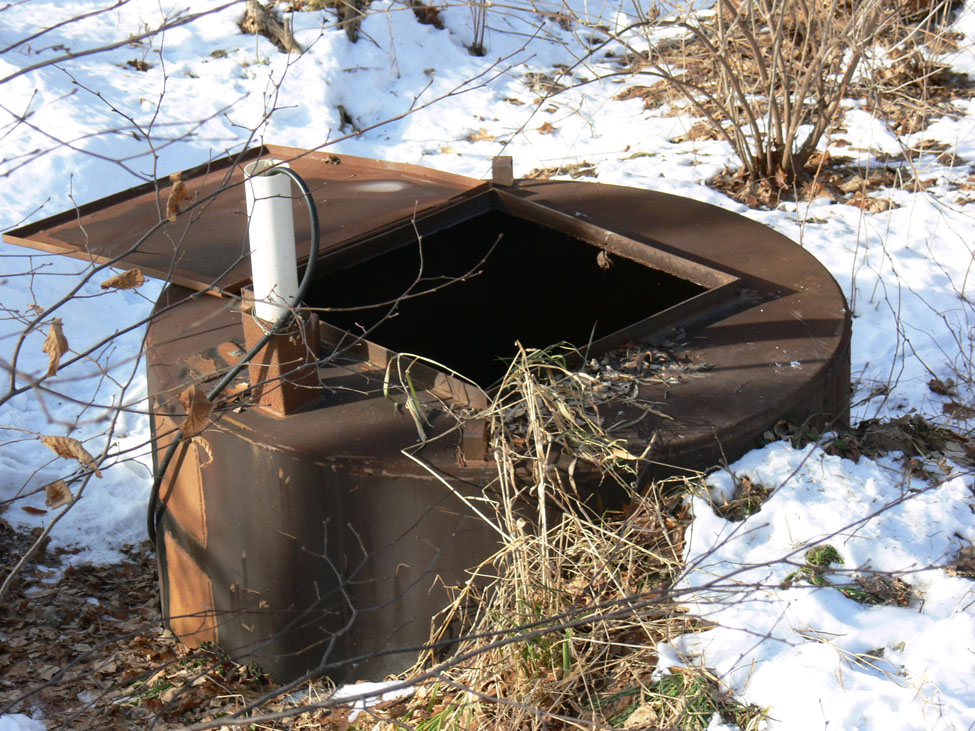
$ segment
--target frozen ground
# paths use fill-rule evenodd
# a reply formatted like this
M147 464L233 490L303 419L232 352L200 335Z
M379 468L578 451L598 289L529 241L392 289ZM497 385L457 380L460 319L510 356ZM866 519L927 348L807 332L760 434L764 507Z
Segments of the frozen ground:
M733 161L729 146L715 141L673 142L694 120L613 98L624 86L620 77L576 86L538 107L532 73L545 72L568 86L617 68L602 60L579 64L561 78L554 64L574 64L584 38L517 8L489 11L485 57L471 56L472 13L462 5L443 9L444 31L419 23L405 5L376 2L353 46L327 12L297 14L296 37L308 50L298 59L278 52L267 40L238 33L243 3L194 2L192 11L217 10L204 18L130 45L125 40L181 10L176 4L132 0L73 24L56 24L99 7L97 2L25 0L0 7L0 230L38 219L260 141L310 149L335 140L332 151L418 164L484 178L495 154L513 155L518 176L538 168L588 161L600 181L687 195L752 217L790 236L821 260L839 282L854 308L854 421L917 412L966 432L969 424L942 415L948 399L927 387L933 378L957 383L956 401L971 405L975 203L950 183L971 177L967 164L950 168L929 155L915 163L935 182L923 192L884 191L899 206L878 214L822 200L755 212L702 184ZM927 482L906 474L895 456L855 463L777 442L747 455L731 469L776 491L759 514L734 525L716 516L705 498L696 498L683 587L697 610L720 626L661 647L662 669L683 663L713 668L743 701L769 708L769 729L961 729L975 726L975 595L972 582L939 569L975 538L972 477L945 462ZM142 540L150 471L140 328L104 340L146 317L161 285L150 282L134 292L103 292L96 277L27 336L18 359L19 385L46 371L49 357L41 350L51 316L60 316L73 354L96 349L51 381L52 391L28 390L0 405L0 500L9 501L4 519L24 530L50 523L59 513L45 508L40 486L71 473L72 464L54 457L38 436L71 433L93 454L107 453L103 478L90 480L80 501L53 529L53 544L78 548L71 561L114 561L121 545ZM0 359L9 364L18 337L39 307L48 309L77 285L86 265L4 244L0 251ZM854 100L847 105L843 150L858 149L863 159L932 138L964 160L975 160L975 106L961 99L955 111L912 138L898 138ZM923 598L901 608L861 605L831 587L785 581L813 546L831 544L842 558L825 576L835 586L870 571L902 571ZM117 41L120 47L20 73L41 61ZM968 49L975 32L975 13L968 9L955 21ZM614 7L587 4L582 10L613 24L622 18ZM0 729L40 728L16 716L0 717ZM952 60L960 70L975 69L975 56L964 50ZM713 500L731 484L727 474L713 476ZM749 587L727 602L729 581ZM119 403L131 405L113 425L109 419ZM45 27L51 31L19 44Z

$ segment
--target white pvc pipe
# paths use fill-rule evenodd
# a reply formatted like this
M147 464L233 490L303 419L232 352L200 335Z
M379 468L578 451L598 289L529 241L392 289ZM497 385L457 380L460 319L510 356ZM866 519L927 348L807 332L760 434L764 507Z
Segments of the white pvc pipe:
M286 166L278 160L264 159L244 165L246 206L248 218L248 234L255 304L254 313L257 318L269 323L277 321L286 309L294 306L298 291L298 283L291 185L291 179L288 175L274 172L264 173L269 168Z

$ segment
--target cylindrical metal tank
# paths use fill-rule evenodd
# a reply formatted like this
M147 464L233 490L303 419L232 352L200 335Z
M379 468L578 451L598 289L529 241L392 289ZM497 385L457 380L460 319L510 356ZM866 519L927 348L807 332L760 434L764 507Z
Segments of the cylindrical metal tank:
M637 413L631 403L619 402L617 421L634 424L622 437L637 454L653 441L641 479L681 467L704 468L741 455L781 418L827 425L848 418L850 317L837 283L811 255L781 235L742 216L685 198L619 186L557 181L482 182L410 166L272 146L183 173L182 181L196 206L171 224L154 219L172 183L165 179L6 234L10 242L138 267L172 282L159 299L148 333L147 358L155 454L163 454L184 415L177 395L189 385L210 382L238 361L246 349L238 292L248 283L242 164L264 154L286 161L311 185L323 224L317 268L321 285L305 300L319 315L320 350L314 394L281 417L255 405L246 368L228 389L207 430L180 445L162 481L158 546L165 621L187 645L215 640L237 659L258 661L280 682L314 670L341 680L378 677L409 668L429 635L431 619L497 546L496 533L469 508L495 475L483 421L467 421L461 430L450 411L484 408L490 395L429 364L411 361L411 385L427 410L426 443L412 460L401 451L418 446L417 422L383 393L386 367L399 351L416 353L473 376L488 392L518 340L528 348L570 340L595 357L634 345L667 348L694 376L639 385L638 397L664 415ZM299 260L307 255L307 225L296 219ZM423 261L427 294L413 298L418 262ZM593 482L594 500L612 501Z

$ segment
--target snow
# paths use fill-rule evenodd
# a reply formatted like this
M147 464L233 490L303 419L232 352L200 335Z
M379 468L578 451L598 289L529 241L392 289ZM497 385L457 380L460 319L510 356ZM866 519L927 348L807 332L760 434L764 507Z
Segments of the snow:
M24 714L5 714L0 717L0 731L46 731L46 725L39 720L35 720Z
M343 686L337 689L331 698L335 700L350 700L354 701L352 706L353 710L349 717L349 722L354 722L362 711L381 702L406 697L414 692L412 687L402 688L399 683L381 682L359 682L359 683Z
M706 664L744 701L771 709L776 728L803 728L810 718L842 728L889 728L884 719L899 718L900 728L969 728L975 721L975 667L968 659L975 634L975 586L971 580L949 576L940 568L952 560L961 546L975 540L970 477L948 474L924 481L905 473L900 461L892 457L854 462L825 454L817 445L798 450L779 442L751 452L730 467L732 473L775 490L760 511L737 524L717 516L711 508L730 494L732 477L722 471L709 478L710 495L692 498L695 519L687 535L687 569L677 587L695 614L720 626L702 633L685 635L661 649L660 671L674 666ZM860 605L832 586L815 586L797 581L787 588L786 577L803 566L806 550L828 543L843 559L824 577L835 586L851 585L857 573L886 571L901 577L924 597L906 607ZM839 683L843 693L830 693L828 710L817 705L826 695L810 692L810 686L829 687Z
M525 74L542 71L565 85L617 69L609 61L584 59L586 32L568 31L513 4L489 9L485 57L468 54L475 28L469 7L442 8L445 31L419 23L403 4L375 1L354 45L326 11L297 14L293 21L304 56L281 54L264 38L242 36L236 25L244 4L199 0L191 10L215 12L132 47L127 38L186 11L177 3L135 0L77 22L56 24L100 5L90 0L26 1L0 7L0 80L0 133L0 230L9 229L258 142L311 148L418 164L477 177L487 177L494 154L513 155L516 177L536 168L586 161L596 166L600 181L691 196L750 217L787 234L820 259L838 281L853 308L854 421L916 412L965 432L969 424L941 415L947 399L928 390L929 379L958 380L959 402L971 404L975 204L948 183L967 179L969 167L946 168L931 155L913 162L918 178L935 180L924 192L883 191L897 207L879 214L819 199L756 212L702 184L734 160L729 145L719 141L674 142L695 120L614 98L624 87L648 81L616 77L577 86L538 105ZM975 533L971 476L946 463L930 482L905 474L895 455L857 463L776 442L746 455L729 469L776 490L762 510L739 524L721 519L710 507L732 483L726 472L711 476L711 495L695 497L681 590L689 607L720 626L660 646L661 666L700 665L712 668L743 702L769 707L768 728L968 728L975 723L975 617L973 583L941 570ZM151 281L135 292L104 292L86 264L4 244L0 250L0 358L8 364L34 304L48 309L78 287L76 297L53 312L27 336L16 365L22 374L41 375L48 369L43 343L51 316L61 317L73 353L95 350L51 380L54 392L28 390L0 407L0 499L13 501L3 518L24 530L49 524L59 512L31 515L22 507L44 508L42 484L71 475L74 465L54 456L36 437L70 432L95 456L107 450L103 479L89 479L82 498L53 528L53 545L73 548L72 562L118 561L121 547L144 539L144 508L151 479L144 365L140 360L142 327L111 337L146 318L161 286ZM841 131L826 143L833 155L899 154L905 145L933 138L964 159L975 159L975 102L958 101L955 112L900 140L860 102L849 101ZM806 550L828 542L844 558L825 577L840 585L867 571L898 571L924 598L905 607L860 605L831 587L783 580L803 565ZM956 22L965 40L950 59L957 71L975 70L975 2L969 0ZM579 12L610 27L625 26L635 6L574 2ZM41 60L115 42L120 47L14 75ZM0 715L0 730L45 728L24 715ZM364 134L342 126L340 105ZM153 66L143 73L125 65L139 58ZM27 44L10 45L44 28L52 29ZM111 425L114 405L128 406ZM631 33L636 48L648 40Z

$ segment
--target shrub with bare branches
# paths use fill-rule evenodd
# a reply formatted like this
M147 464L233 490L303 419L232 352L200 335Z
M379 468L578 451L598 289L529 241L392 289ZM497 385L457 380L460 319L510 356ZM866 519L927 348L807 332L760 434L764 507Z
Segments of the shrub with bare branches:
M753 181L772 179L782 188L796 182L825 134L837 120L840 105L858 71L871 38L892 16L889 4L876 0L850 4L837 0L818 3L807 0L719 0L712 12L694 15L681 24L692 34L694 52L701 54L714 74L699 83L657 62L652 72L676 87L734 149L748 178Z

